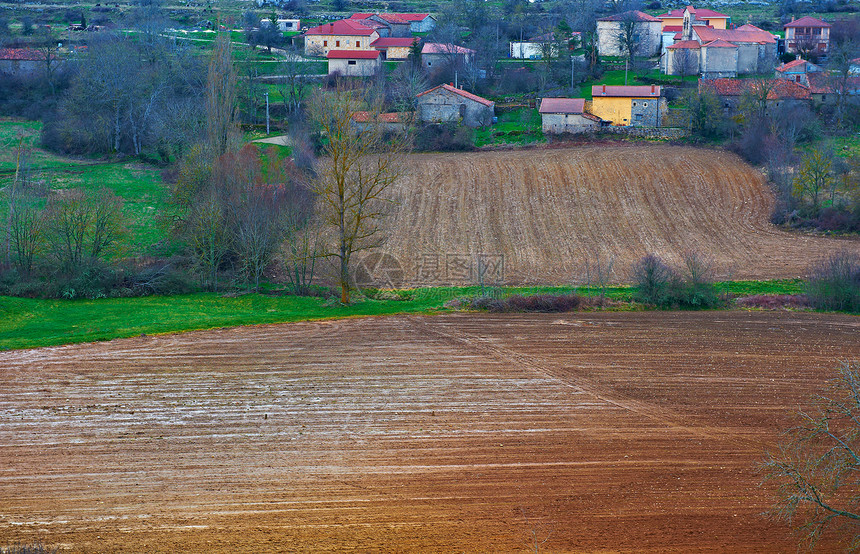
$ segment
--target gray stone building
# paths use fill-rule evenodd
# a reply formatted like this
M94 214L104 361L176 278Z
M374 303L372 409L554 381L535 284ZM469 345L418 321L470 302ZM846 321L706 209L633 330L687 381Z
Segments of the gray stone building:
M421 93L416 96L418 107L418 119L423 122L433 123L459 121L468 126L475 127L492 124L494 115L494 102L447 84L443 84Z
M549 134L574 133L581 133L598 129L601 125L600 118L585 112L585 100L581 98L542 98L539 110L541 116L543 132Z
M381 61L380 52L376 50L330 50L327 55L328 63L328 73L354 77L366 77L374 75L381 70Z
M624 43L625 28L631 25L632 39L636 46L635 56L651 57L659 54L662 40L662 23L660 19L640 11L629 11L602 18L597 21L598 49L599 56L626 56L626 47Z

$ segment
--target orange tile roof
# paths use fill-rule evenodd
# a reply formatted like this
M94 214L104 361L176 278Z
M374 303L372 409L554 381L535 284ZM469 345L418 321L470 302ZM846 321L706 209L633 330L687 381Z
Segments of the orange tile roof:
M698 9L691 6L685 7L698 19L719 19L721 18L729 20L730 16L709 9L699 8ZM674 9L664 14L656 16L659 18L674 18L683 17L685 9Z
M692 40L685 41L680 41L666 47L668 49L698 49L702 46L698 41Z
M703 45L704 47L715 48L738 48L738 46L736 45L721 39L717 39Z
M29 61L46 61L46 55L42 52L38 50L27 48L0 48L0 60Z
M745 25L737 29L732 30L714 29L709 27L699 26L693 26L692 29L703 43L707 43L716 40L722 40L733 43L755 43L764 44L777 42L771 33L750 25Z
M401 47L410 47L419 40L417 37L380 37L380 38L371 43L371 47L378 48Z
M403 115L411 112L390 112L388 113L381 113L377 115L377 121L385 123L398 123L402 121ZM360 123L365 123L370 121L371 112L367 111L358 111L352 113L351 118L354 121Z
M805 16L799 19L788 23L784 25L784 28L795 27L825 27L829 28L831 25L819 19L809 16Z
M714 79L712 80L700 80L699 87L710 87L715 93L721 96L740 96L746 91L750 90L754 91L760 85L759 81L748 79ZM805 86L790 80L780 79L770 79L765 82L770 87L767 98L769 100L775 100L788 98L801 99L810 99L810 90Z
M481 97L448 84L442 84L416 95L417 98L437 90L441 88L445 90L459 95L463 97L480 103L487 106L493 106L494 102Z
M475 50L452 44L438 43L425 43L422 48L422 54L474 54Z
M327 55L327 59L377 59L379 56L379 50L330 50Z

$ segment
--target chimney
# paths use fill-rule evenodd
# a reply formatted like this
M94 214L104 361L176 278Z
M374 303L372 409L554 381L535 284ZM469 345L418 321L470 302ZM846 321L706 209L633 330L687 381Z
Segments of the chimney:
M656 87L653 83L651 86L651 94L654 95L656 90Z
M606 92L606 87L605 83L602 87L602 94L605 94Z

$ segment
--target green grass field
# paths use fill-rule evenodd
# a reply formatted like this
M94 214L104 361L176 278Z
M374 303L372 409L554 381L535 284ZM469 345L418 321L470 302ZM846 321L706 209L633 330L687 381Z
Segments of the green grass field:
M360 299L351 305L345 306L319 298L288 296L267 296L255 294L231 297L210 293L166 297L156 296L132 298L85 300L55 300L0 297L0 350L15 349L108 340L145 334L155 334L245 325L279 323L359 316L371 316L401 313L436 313L447 310L445 303L455 298L480 295L481 291L478 287L437 287L400 291L401 300ZM718 290L737 296L757 294L800 294L804 284L799 280L778 281L752 282L748 281L718 283ZM600 292L596 287L510 287L491 291L499 295L549 293L556 294L573 292L593 296ZM619 302L630 302L633 289L626 286L612 286L605 289L606 297ZM635 306L622 306L618 309L640 309Z
M528 108L523 108L498 114L498 122L494 125L479 128L475 130L475 145L479 147L497 144L507 144L520 145L543 142L546 140L541 129L541 117L536 109Z

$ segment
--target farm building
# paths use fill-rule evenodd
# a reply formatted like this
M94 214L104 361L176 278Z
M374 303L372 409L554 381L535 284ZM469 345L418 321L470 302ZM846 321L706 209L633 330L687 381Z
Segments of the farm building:
M780 79L786 79L808 86L810 85L809 73L819 73L823 72L823 68L817 65L802 59L798 59L782 65L776 69L776 77Z
M665 100L661 95L661 87L656 85L646 86L622 86L594 85L592 89L592 104L591 113L601 119L610 122L614 126L658 127L661 115L666 112Z
M38 50L26 48L0 48L0 74L19 76L35 75L45 70L46 64L46 58L44 53Z
M462 68L472 65L476 54L475 50L452 44L442 43L425 43L422 48L422 62L425 67L434 71L439 68L443 68L452 66Z
M277 19L276 21L278 30L282 32L298 32L300 29L300 19ZM271 21L267 19L260 20L261 27L267 27L271 25Z
M411 52L411 47L420 39L416 38L385 37L381 37L371 44L373 48L379 51L383 60L404 60L408 58Z
M309 29L305 32L305 43L304 52L306 56L326 56L330 50L372 50L369 44L381 37L375 29L353 20L341 20L332 23L328 23Z
M381 59L380 52L376 50L367 50L363 51L353 50L330 50L327 55L328 63L328 73L354 77L365 77L375 75L381 68Z
M831 25L819 19L808 16L795 20L784 25L786 51L795 53L800 52L808 53L825 54L829 52L830 33Z
M408 24L410 33L419 33L428 32L435 28L436 20L428 13L400 13L386 14L364 13L355 13L350 17L353 19L363 20L373 18L383 23L387 23L393 20L398 25L402 25L404 21ZM391 34L390 36L409 36L409 34Z
M418 107L418 117L423 122L444 122L461 121L465 125L472 127L488 125L493 121L495 104L491 101L448 84L443 84L421 93L416 96Z
M386 113L380 113L376 115L376 120L381 127L387 131L398 131L404 129L406 125L414 121L415 116L414 112L390 112ZM359 111L353 113L351 117L353 126L361 130L366 129L372 120L372 114L368 111Z
M543 132L552 134L569 133L583 133L598 128L602 125L600 118L585 112L585 100L581 98L542 98L539 110L541 116Z
M633 10L602 18L597 21L598 47L599 56L625 56L622 34L626 25L633 25L633 34L637 47L635 55L649 57L659 54L661 45L662 24L660 19L640 11Z

